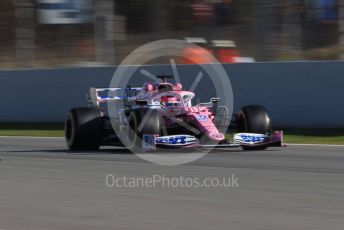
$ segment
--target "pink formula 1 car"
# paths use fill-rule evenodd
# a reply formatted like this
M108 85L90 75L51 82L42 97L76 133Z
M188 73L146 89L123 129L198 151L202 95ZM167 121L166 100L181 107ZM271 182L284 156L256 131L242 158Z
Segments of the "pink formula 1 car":
M227 107L218 105L219 98L213 98L207 103L192 105L192 100L195 94L189 91L184 91L179 83L174 84L166 82L166 76L161 76L162 82L145 83L142 88L107 88L99 89L91 88L89 95L89 108L74 108L68 113L65 125L65 134L68 147L72 150L94 150L103 145L124 146L133 150L154 150L160 148L199 148L208 147L224 148L241 146L245 150L261 150L271 146L282 146L283 132L272 132L269 116L262 106L253 105L244 107L236 114L230 117Z

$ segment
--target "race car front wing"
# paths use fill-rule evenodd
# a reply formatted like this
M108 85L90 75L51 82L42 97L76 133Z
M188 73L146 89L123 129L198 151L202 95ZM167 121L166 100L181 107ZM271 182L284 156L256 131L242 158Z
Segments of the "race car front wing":
M239 133L235 134L231 143L227 142L221 142L217 144L201 144L197 138L193 136L184 134L178 135L167 136L147 135L143 135L142 148L145 151L156 150L156 148L233 148L242 146L253 147L281 147L285 146L283 140L283 131L276 131L271 135L264 134L246 133Z

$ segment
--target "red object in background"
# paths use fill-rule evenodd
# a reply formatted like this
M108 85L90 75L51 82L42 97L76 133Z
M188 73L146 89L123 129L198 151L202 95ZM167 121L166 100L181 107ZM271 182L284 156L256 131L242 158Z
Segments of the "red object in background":
M216 55L216 57L220 63L234 63L236 62L235 58L240 57L239 52L235 49L218 49Z
M192 13L193 19L194 21L199 23L203 22L207 22L207 21L211 20L211 18L213 14L213 9L211 5L210 4L200 3L194 3L196 4L192 4Z
M212 51L202 48L189 47L191 48L186 48L183 52L183 57L185 57L182 62L182 64L204 64L211 63L213 62L211 57L208 55L213 53L212 52Z

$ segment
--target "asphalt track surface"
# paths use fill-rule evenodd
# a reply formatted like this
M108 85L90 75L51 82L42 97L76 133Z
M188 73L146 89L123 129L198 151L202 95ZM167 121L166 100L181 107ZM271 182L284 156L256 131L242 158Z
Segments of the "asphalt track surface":
M247 152L236 149L211 152L201 159L187 165L175 166L160 166L146 162L123 150L107 149L96 152L84 152L72 153L67 151L62 138L24 138L0 137L0 229L8 230L115 229L227 229L265 229L327 229L344 229L344 147L336 146L293 146L265 151ZM167 178L183 177L200 178L214 177L218 178L235 176L239 178L236 185L230 188L214 187L191 188L158 186L147 188L138 187L134 188L106 187L105 178L110 173L117 177L146 178L155 175L163 175Z

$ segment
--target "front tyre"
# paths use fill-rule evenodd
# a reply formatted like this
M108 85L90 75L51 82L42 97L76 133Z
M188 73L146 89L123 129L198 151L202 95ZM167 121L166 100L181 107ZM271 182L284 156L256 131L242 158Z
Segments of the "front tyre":
M65 136L68 148L74 151L84 150L88 151L95 150L99 149L102 141L103 129L103 123L101 117L100 111L94 108L73 108L67 115L65 125Z
M160 131L160 118L159 114L157 110L149 109L141 108L143 109L136 109L129 112L128 119L128 125L129 125L127 133L128 137L127 139L128 141L126 145L129 149L135 152L140 151L142 147L143 134L159 135Z
M239 122L239 132L253 133L262 134L271 134L272 130L271 126L271 122L266 110L263 106L255 105L249 105L251 106L246 106L241 109L237 116L239 116L237 118ZM267 148L267 146L243 146L241 147L245 150L263 150Z

